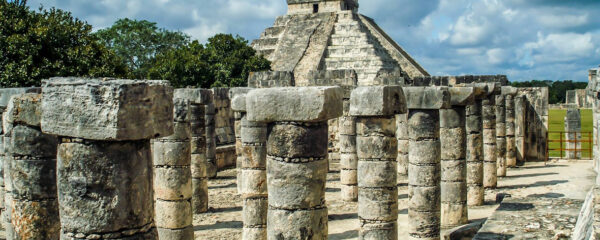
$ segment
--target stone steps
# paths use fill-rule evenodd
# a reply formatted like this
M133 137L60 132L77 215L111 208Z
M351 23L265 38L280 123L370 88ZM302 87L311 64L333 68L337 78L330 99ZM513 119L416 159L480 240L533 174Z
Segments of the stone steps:
M390 67L395 66L395 62L392 60L384 60L380 58L376 57L370 59L364 59L360 60L355 58L325 58L325 65L327 69L353 69L357 70L372 67Z
M340 22L336 23L336 25L334 29L335 33L342 33L347 32L351 33L362 32L366 30L367 30L365 26L361 25L359 22L355 21L350 21L346 22Z
M279 38L285 29L285 26L273 26L275 27L270 27L266 29L265 30L261 35L261 38Z
M367 44L363 44L365 45L360 45L349 47L341 45L333 46L329 46L326 51L326 56L331 58L340 57L351 56L364 57L376 55L380 54L385 53L385 49L381 48L378 48L373 45Z
M334 34L331 36L330 43L331 46L346 46L367 45L372 44L374 40L374 38L365 34L360 34L348 35Z
M254 40L252 43L252 47L257 50L266 50L275 49L279 40L279 38L261 38Z

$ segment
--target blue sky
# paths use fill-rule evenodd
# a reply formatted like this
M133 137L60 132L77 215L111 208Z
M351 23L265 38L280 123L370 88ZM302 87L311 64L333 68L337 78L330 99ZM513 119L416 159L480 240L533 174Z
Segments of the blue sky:
M433 75L494 74L507 74L511 81L538 79L587 81L587 70L600 65L600 0L359 0L361 13L372 18L426 69ZM77 17L93 25L95 29L107 27L120 18L142 19L157 22L160 27L183 31L201 41L219 32L238 34L250 40L257 38L263 29L271 25L276 16L286 14L286 0L50 0L30 0L28 4L36 9L41 4L45 7L56 7L70 11Z

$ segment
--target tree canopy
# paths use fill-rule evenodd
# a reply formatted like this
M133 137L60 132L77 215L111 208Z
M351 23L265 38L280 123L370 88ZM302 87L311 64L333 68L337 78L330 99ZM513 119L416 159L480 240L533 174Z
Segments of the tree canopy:
M47 10L40 8L38 12L30 10L26 5L26 0L9 1L5 0L0 0L0 57L0 87L10 87L39 86L42 79L59 76L120 77L127 73L127 67L123 65L116 55L97 40L92 34L92 26L74 17L68 12L54 8Z
M582 89L586 89L588 82L575 82L571 80L560 81L542 80L531 80L533 81L521 82L512 82L512 86L517 87L549 87L549 104L556 104L565 103L566 95L567 90Z
M255 55L255 50L251 48L246 40L238 36L235 37L229 34L218 34L213 37L209 38L207 43L203 45L196 40L183 47L169 50L158 55L153 63L148 74L148 78L170 80L175 87L185 87L190 86L206 88L211 87L231 87L246 86L249 73L255 71L262 71L270 69L270 62L262 57Z
M59 76L102 77L113 77L137 79L158 79L171 80L173 87L185 87L189 86L206 88L232 86L245 86L250 72L270 70L270 62L260 56L256 56L254 51L242 37L225 34L218 34L208 40L206 44L190 40L189 36L179 31L171 31L158 27L156 23L143 20L119 19L110 27L93 33L91 25L74 17L68 12L56 8L32 10L27 6L27 0L0 0L0 67L0 87L16 87L39 86L42 79Z
M152 63L156 55L169 50L178 49L186 46L189 42L189 36L181 32L167 30L163 28L158 28L156 23L143 20L135 20L124 18L116 21L111 27L97 31L94 35L107 47L114 51L121 59L123 64L129 66L131 78L143 79L148 74L148 70L153 67Z

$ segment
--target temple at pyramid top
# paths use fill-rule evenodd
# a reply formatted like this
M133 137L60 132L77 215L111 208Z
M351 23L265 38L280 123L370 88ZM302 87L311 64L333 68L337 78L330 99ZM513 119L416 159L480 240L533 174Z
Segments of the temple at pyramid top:
M398 75L407 78L429 76L428 72L424 69L371 19L358 13L358 0L287 0L288 8L288 14L276 18L273 26L264 30L260 37L252 42L252 46L258 53L271 61L272 70L293 72L295 86L309 86L309 73L314 71L343 70L353 70L357 73L358 85L376 85L375 79L382 75Z
M288 6L288 13L309 13L328 12L332 12L343 11L348 10L356 12L358 9L358 0L287 0Z

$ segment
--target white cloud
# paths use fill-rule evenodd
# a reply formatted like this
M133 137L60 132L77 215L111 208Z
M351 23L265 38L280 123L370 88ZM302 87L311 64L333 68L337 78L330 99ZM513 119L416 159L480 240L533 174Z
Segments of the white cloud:
M594 54L595 46L593 42L591 33L580 34L574 33L549 34L544 36L544 35L538 32L538 40L535 42L531 42L524 44L524 48L534 51L534 58L536 62L566 62L575 60L579 58L588 57Z
M509 53L506 51L502 49L498 48L493 48L495 49L491 49L487 50L486 54L489 62L491 64L499 64L505 62L509 56Z
M570 14L562 15L539 15L538 20L541 24L547 27L556 28L562 28L575 27L583 25L589 23L589 14L585 14L581 15L568 15Z

